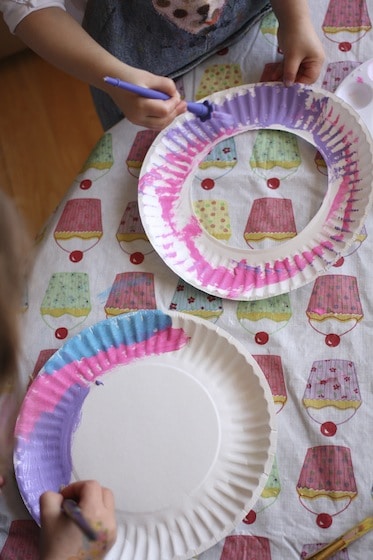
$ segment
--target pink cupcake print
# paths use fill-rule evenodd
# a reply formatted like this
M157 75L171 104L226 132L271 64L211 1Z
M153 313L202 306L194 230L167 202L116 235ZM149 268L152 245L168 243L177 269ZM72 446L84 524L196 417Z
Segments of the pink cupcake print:
M220 560L236 560L240 559L251 560L271 560L270 544L268 539L264 537L248 535L231 535L226 538L224 544Z
M297 233L293 210L292 201L288 199L266 197L264 198L254 199L244 231L244 238L247 244L252 248L266 248L276 242L280 242L295 237Z
M127 168L129 173L135 177L139 177L142 164L147 153L150 147L157 136L159 132L151 130L140 130L136 135L133 143L127 156L126 161Z
M29 387L44 365L47 361L57 350L57 348L52 348L54 349L45 349L40 351L36 362L33 371L30 376L29 379L28 387Z
M361 398L355 365L352 361L341 359L328 359L324 360L318 360L313 362L303 397L303 403L306 408L308 415L320 426L320 430L323 435L330 437L336 434L338 426L343 424L352 418L361 404Z
M76 263L81 261L85 252L93 248L100 240L103 234L101 212L101 199L83 198L81 199L71 199L66 202L59 220L54 231L54 239L59 247L69 254L70 261Z
M318 277L314 284L306 313L310 325L317 332L323 335L327 346L334 347L338 346L342 337L352 330L363 318L363 314L356 277L355 276L329 274Z
M362 63L355 61L344 60L340 61L328 62L326 70L322 82L322 87L330 92L334 93L343 80L356 68Z
M287 394L281 357L280 355L265 354L261 355L255 354L253 356L263 372L270 387L275 405L276 411L278 414L283 408L287 400Z
M316 523L321 528L329 528L332 524L334 517L347 509L351 502L357 495L357 491L350 449L343 446L323 445L310 448L307 450L296 488L301 504L311 513L316 516Z
M338 44L338 47L341 52L347 52L351 50L353 44L361 40L364 36L372 27L368 11L366 0L329 0L329 2L322 26L323 33L331 41Z
M1 558L9 560L16 560L20 558L26 559L29 558L39 558L39 550L40 530L36 522L30 519L22 519L18 520L12 521L7 538L3 547L1 550Z
M140 272L127 272L117 274L114 281L105 305L106 316L109 317L142 309L156 309L156 304L154 286L154 276L152 273Z
M130 262L133 264L138 265L142 263L146 255L152 253L154 250L150 243L143 227L139 212L138 200L128 202L120 222L116 235L117 239L122 250L129 255Z

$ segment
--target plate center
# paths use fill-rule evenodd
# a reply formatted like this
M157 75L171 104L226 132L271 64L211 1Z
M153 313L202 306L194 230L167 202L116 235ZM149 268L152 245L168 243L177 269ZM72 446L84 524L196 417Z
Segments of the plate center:
M215 405L204 387L177 363L170 363L161 355L140 363L118 367L103 376L100 384L92 386L82 408L81 422L73 438L72 449L73 471L75 479L96 479L103 485L111 488L114 492L117 510L128 513L151 512L167 508L175 504L180 504L203 483L215 461L220 446L220 425Z
M328 172L326 164L314 145L293 133L281 130L261 129L245 132L219 142L199 165L186 190L190 197L189 206L204 232L214 239L214 246L229 247L235 250L253 250L276 249L302 232L318 214L328 189ZM299 200L293 195L303 188L308 194Z

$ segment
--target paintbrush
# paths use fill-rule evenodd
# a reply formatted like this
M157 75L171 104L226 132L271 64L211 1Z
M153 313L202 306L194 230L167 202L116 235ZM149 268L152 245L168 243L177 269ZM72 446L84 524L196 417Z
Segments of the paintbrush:
M75 501L71 499L64 499L61 506L63 511L81 530L88 539L92 541L98 540L98 534L97 532L83 515L81 509Z
M306 560L328 560L332 555L348 546L353 542L364 535L368 532L373 529L373 517L371 516L366 518L342 535L316 552L307 557Z
M163 100L168 100L170 96L160 91L144 87L128 82L123 81L117 78L107 76L103 78L105 82L111 85L131 92L145 98ZM198 116L202 122L209 120L214 113L213 105L208 101L206 100L202 102L187 102L187 106L188 110Z

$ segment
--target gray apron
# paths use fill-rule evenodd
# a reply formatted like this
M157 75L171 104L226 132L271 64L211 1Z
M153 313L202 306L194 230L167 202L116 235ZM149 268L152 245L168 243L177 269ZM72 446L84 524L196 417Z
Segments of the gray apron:
M215 52L238 40L270 7L267 0L220 0L221 9L212 14L208 13L209 5L201 0L187 3L183 0L88 0L83 26L96 41L108 51L122 61L132 66L160 75L175 78L182 75ZM109 95L96 88L91 88L94 102L105 131L124 117ZM182 9L186 5L190 10L189 15ZM199 11L192 14L191 10L197 7Z

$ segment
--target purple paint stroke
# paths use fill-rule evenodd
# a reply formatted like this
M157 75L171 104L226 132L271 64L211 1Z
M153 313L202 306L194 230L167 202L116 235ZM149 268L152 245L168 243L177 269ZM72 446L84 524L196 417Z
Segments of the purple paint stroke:
M81 421L81 409L84 401L89 392L89 388L76 384L72 384L63 395L52 411L42 411L34 426L33 431L29 439L19 438L17 448L17 460L15 464L15 470L20 491L25 498L26 505L36 521L40 523L39 495L42 491L51 490L58 492L61 486L69 484L71 480L72 468L71 445L72 436ZM26 472L27 478L23 477ZM32 488L29 487L32 481Z

